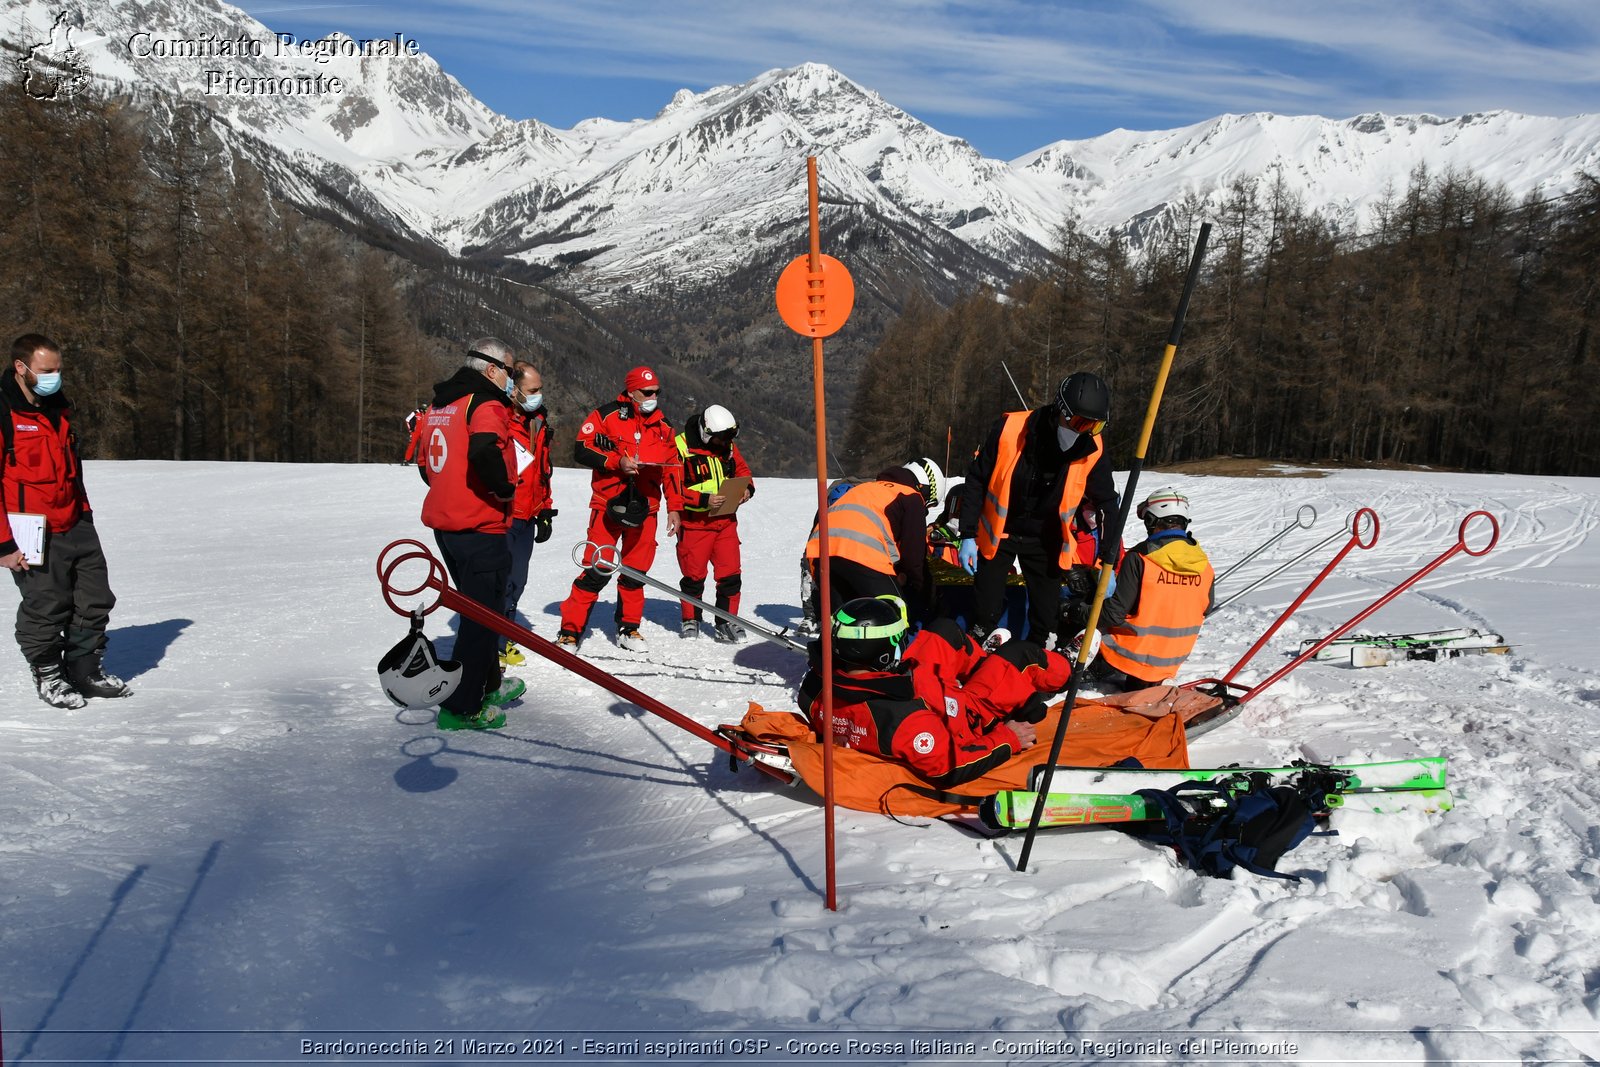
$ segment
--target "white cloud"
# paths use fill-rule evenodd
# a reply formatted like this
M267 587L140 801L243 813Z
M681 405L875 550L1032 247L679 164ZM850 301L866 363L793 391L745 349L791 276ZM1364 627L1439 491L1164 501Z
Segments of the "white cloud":
M318 8L319 18L348 20L352 31L411 32L427 43L444 39L492 51L503 65L520 62L536 71L634 79L699 89L746 80L762 70L813 60L828 63L913 113L1003 118L1084 110L1115 112L1117 124L1152 126L1151 120L1193 121L1226 111L1313 112L1337 117L1371 110L1458 113L1496 108L1567 114L1600 108L1600 5L1561 0L1533 4L1502 0L1350 0L1338 4L1250 0L1205 5L1187 0L1140 0L1105 9L1088 3L970 2L963 0L832 0L776 5L717 0L648 4L630 0L463 0L450 4L405 0L380 7L358 5Z

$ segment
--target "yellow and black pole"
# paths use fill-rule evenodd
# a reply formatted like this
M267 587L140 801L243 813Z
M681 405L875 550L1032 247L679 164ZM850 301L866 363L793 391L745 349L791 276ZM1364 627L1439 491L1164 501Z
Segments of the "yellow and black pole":
M1104 544L1100 562L1100 572L1085 630L1085 639L1081 642L1044 772L1036 790L1036 800L1018 862L1018 870L1025 870L1041 819L1083 674L1088 665L1093 644L1089 636L1095 632L1106 592L1116 567L1117 550L1133 503L1138 481L1170 370L1176 354L1188 308L1208 240L1211 223L1201 224L1180 299L1152 393L1120 503L1118 519L1111 529L1103 531Z

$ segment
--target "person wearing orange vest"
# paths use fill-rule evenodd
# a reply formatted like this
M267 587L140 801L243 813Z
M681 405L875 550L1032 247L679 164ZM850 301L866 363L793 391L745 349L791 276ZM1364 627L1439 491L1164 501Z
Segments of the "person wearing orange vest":
M473 342L460 369L450 378L435 386L433 401L421 420L418 469L428 488L421 512L422 523L432 529L456 591L497 613L503 612L511 559L507 536L514 493L514 456L509 429L512 351L503 341L486 337ZM497 729L505 724L504 706L525 692L525 682L502 675L496 634L481 624L462 615L452 657L461 664L460 682L439 708L439 729Z
M830 602L834 606L861 597L898 596L913 606L913 617L919 616L928 589L926 528L930 508L938 508L943 476L934 461L924 458L880 472L875 480L853 486L828 507ZM804 554L813 577L813 596L819 596L816 578L820 572L820 529L814 526Z
M543 402L541 373L529 363L517 361L512 370L513 410L509 427L515 458L515 489L508 540L512 561L506 594L505 613L508 618L515 619L521 595L526 586L533 545L547 542L553 532L553 521L558 512L552 505L551 481L552 465L550 446L551 434ZM503 666L520 666L526 658L516 644L507 640L501 642L499 659Z
M657 508L665 501L667 537L677 535L682 505L682 464L675 445L675 432L657 406L661 381L651 368L639 365L627 373L623 390L614 400L592 411L580 426L573 451L577 463L591 469L590 519L586 539L590 544L607 549L620 544L620 563L636 571L647 573L656 555ZM586 553L585 568L574 581L562 607L557 643L574 651L581 644L593 606L610 579L610 571L596 569ZM623 574L618 580L618 603L615 615L617 645L625 650L644 652L648 646L639 628L644 608L644 583Z
M1203 620L1213 603L1214 572L1208 558L1188 530L1190 509L1188 498L1171 487L1154 491L1136 510L1146 527L1147 538L1128 552L1118 572L1115 593L1104 602L1098 624L1103 643L1092 673L1121 683L1124 689L1148 688L1172 679L1195 645ZM1114 671L1126 677L1117 680Z
M1080 371L1062 381L1054 403L1031 411L1012 411L995 422L967 471L960 517L960 564L974 579L975 617L968 630L980 642L995 628L1004 608L1005 582L1014 562L1021 567L1028 593L1029 639L1042 644L1058 626L1061 586L1065 574L1076 561L1077 529L1087 526L1088 517L1113 512L1118 504L1111 463L1101 434L1109 419L1111 398L1108 386L1096 375Z

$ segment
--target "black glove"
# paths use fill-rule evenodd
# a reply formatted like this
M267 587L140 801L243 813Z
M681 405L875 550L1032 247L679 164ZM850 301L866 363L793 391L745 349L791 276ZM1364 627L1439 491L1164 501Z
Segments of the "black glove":
M541 544L549 540L553 533L553 519L557 513L557 510L547 508L538 513L534 518L534 541Z
M1075 600L1065 607L1060 616L1061 631L1064 636L1071 637L1087 627L1091 606L1086 600Z
M1069 569L1064 584L1069 593L1076 599L1086 599L1094 594L1097 584L1097 576L1094 568L1082 565L1075 565Z
M1041 694L1035 693L1009 716L1011 720L1031 724L1037 724L1045 718L1047 711L1047 706L1046 702Z

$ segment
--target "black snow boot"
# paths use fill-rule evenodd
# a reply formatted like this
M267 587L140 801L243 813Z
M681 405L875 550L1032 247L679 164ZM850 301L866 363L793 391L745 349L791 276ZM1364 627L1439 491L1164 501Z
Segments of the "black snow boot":
M55 707L65 709L74 709L84 707L87 702L67 678L60 660L43 664L30 664L31 672L41 699Z
M87 655L68 660L66 664L67 675L73 688L84 697L111 698L131 696L132 691L123 680L103 671L99 655Z

